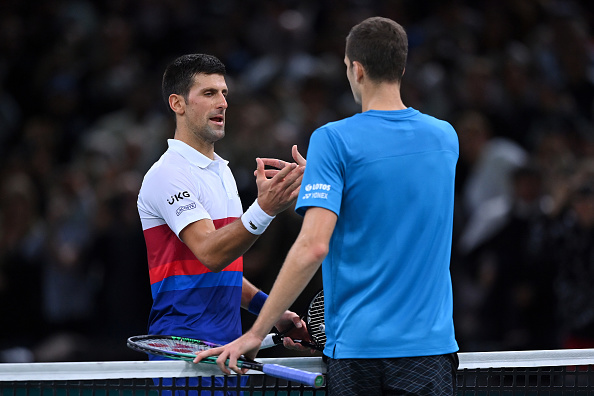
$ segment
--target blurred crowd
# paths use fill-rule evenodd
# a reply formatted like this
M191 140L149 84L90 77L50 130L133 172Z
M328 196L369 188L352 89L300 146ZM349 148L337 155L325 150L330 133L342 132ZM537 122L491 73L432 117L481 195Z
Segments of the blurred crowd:
M408 29L410 53L402 89L404 104L451 122L459 134L460 148L451 271L454 285L456 334L462 351L476 351L594 347L594 2L587 0L302 0L50 0L39 2L3 0L0 6L0 362L33 361L142 359L124 346L127 336L145 333L151 301L144 241L135 203L143 175L166 148L175 128L159 91L164 66L181 54L200 52L216 55L227 65L230 94L225 138L216 145L217 153L229 160L245 207L256 197L253 174L256 156L289 159L293 143L306 153L309 136L316 127L361 111L352 98L343 63L345 37L351 26L371 15L391 17ZM301 218L290 211L281 214L245 258L245 276L267 292L300 228ZM319 274L294 309L302 313L309 297L322 285Z

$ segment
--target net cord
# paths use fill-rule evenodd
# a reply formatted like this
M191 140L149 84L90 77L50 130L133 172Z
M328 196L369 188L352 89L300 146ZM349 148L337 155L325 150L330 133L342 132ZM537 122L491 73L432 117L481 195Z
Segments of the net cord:
M202 376L223 375L216 365L194 364L190 362L171 360L165 361L132 361L110 362L70 362L48 363L0 363L0 381L80 380L144 378L166 378L173 377L178 378ZM564 350L549 350L459 353L460 369L500 368L505 367L545 367L594 365L594 349L566 349ZM258 359L263 363L279 364L307 371L326 373L326 366L321 357L304 357L292 358L268 358ZM255 371L248 371L252 375L261 375L262 373Z
M49 363L8 363L0 364L0 381L29 381L115 379L146 378L181 378L201 376L220 376L224 375L216 365L204 364L195 364L190 362L175 360L166 360L162 361L133 361L111 362L71 362ZM278 364L312 372L326 372L325 365L319 357L300 357L298 358L268 358L258 359L262 363ZM258 371L249 370L247 374L256 375L263 375Z
M514 351L458 353L460 362L459 369L499 368L510 367L552 367L563 366L586 365L594 364L594 349L564 349L560 350L548 350Z

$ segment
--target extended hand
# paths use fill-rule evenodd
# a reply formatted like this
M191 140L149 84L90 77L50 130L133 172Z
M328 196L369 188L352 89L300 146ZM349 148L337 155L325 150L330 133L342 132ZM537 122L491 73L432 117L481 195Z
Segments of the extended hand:
M267 178L271 178L275 176L279 171L291 163L285 161L273 158L261 158L265 166L273 167L278 169L265 169L265 173ZM292 156L295 161L297 165L305 167L306 165L306 159L302 156L298 150L297 145L292 145ZM257 176L257 171L258 170L254 171L254 176Z
M257 199L260 206L267 214L274 216L286 209L294 203L298 195L305 167L294 163L287 163L280 160L266 159L266 162L263 159L257 158L256 182L258 189L258 195ZM273 166L284 166L279 170L265 171L265 164ZM269 178L273 173L273 177Z
M192 362L197 363L203 359L210 356L218 356L217 360L217 364L221 371L226 374L231 374L229 370L230 369L238 374L244 374L249 370L246 368L239 368L236 361L244 356L248 359L254 360L261 344L262 339L254 335L249 331L242 336L234 341L224 346L210 349L201 352L197 352L197 356Z

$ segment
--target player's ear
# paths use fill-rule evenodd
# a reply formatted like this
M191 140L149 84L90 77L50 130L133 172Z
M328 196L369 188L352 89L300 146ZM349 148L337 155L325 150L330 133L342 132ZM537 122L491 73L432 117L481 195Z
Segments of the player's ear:
M169 105L173 112L177 114L182 115L185 113L185 100L182 95L172 94L169 97Z
M365 73L365 71L362 64L361 63L357 61L353 61L352 65L353 73L354 76L356 81L360 83Z

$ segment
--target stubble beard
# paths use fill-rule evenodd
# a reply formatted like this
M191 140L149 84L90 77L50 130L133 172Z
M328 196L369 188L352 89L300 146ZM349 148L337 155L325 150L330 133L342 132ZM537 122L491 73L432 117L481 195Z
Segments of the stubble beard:
M207 124L203 129L202 131L202 135L209 141L213 143L221 139L225 136L225 131L224 126L216 129Z
M203 141L208 143L213 144L225 136L225 131L224 126L219 128L214 128L207 124L206 124L201 127L196 127L193 133L196 138Z

